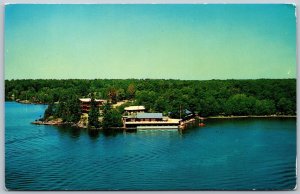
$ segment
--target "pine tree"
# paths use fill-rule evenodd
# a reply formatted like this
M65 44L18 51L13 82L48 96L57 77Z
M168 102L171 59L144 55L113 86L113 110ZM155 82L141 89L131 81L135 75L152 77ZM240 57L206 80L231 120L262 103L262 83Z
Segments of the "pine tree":
M112 109L110 103L109 105L108 103L104 105L103 112L103 119L102 126L104 130L111 129L109 128L116 127L120 127L122 126L122 122L121 118L122 118L121 114L116 109Z
M92 95L91 102L91 106L90 110L88 114L88 126L89 128L93 127L98 128L100 127L99 116L100 116L99 111L99 107L98 109L97 104L93 96Z
M45 109L43 120L47 120L51 115L52 117L54 113L53 108L54 110L54 104L52 103L50 104L49 104L46 110Z
M103 129L107 129L111 127L111 117L110 115L111 107L109 103L106 103L103 107L103 118L102 125Z
M81 113L80 103L77 97L76 96L72 96L74 97L70 98L69 103L68 103L70 112L70 116L69 118L70 122L74 122L76 123L80 120L82 112Z

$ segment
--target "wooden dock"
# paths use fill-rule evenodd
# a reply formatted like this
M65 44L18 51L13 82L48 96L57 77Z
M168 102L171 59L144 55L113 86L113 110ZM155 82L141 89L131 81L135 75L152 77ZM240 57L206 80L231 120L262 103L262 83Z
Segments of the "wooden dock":
M194 117L196 118L193 118L183 121L180 122L180 126L178 127L182 130L185 130L186 129L198 127L200 122L198 118Z

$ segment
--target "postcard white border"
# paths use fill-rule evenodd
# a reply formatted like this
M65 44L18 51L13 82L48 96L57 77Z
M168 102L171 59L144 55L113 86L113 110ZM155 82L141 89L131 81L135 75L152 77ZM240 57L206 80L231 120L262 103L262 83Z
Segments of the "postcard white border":
M0 11L0 79L0 124L0 135L1 139L0 154L1 158L0 165L0 193L6 193L8 192L12 194L19 193L21 192L17 191L6 191L5 186L5 176L4 171L5 157L5 138L4 131L5 127L4 123L5 119L4 100L4 34L4 6L7 4L17 4L21 3L25 4L29 3L38 4L189 4L187 3L196 4L263 4L292 4L296 5L297 23L297 82L297 109L298 111L300 107L300 100L299 96L300 92L299 71L299 41L300 43L299 34L300 30L299 23L299 17L300 13L299 9L300 1L298 0L245 0L247 1L239 0L172 0L104 0L37 0L1 0ZM249 191L176 191L176 193L193 193L218 194L229 193L240 194L249 193ZM299 143L300 135L298 131L297 133L297 154L300 149ZM298 187L295 191L275 191L273 192L281 193L300 192ZM108 193L111 191L91 191L87 193ZM52 191L58 193L70 193L70 191ZM172 193L175 191L159 191L159 193ZM33 193L50 193L47 191L39 191ZM257 194L265 193L267 192L261 191L256 191ZM297 111L297 121L299 122L299 112ZM86 193L86 191L79 191L75 193ZM146 193L158 193L155 191L149 191ZM114 191L114 193L122 193L122 191ZM297 122L297 132L299 129L298 122ZM297 175L299 175L299 169L297 169ZM297 177L297 185L299 184L299 180ZM131 191L128 193L135 193L135 191ZM24 193L32 193L28 191Z

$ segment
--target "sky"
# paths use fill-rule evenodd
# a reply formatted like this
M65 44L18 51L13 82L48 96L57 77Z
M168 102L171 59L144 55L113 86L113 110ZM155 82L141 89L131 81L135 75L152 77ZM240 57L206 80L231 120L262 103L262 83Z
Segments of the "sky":
M124 79L128 78L145 79L171 79L194 80L225 79L291 78L296 78L296 27L295 6L284 4L255 5L221 4L179 4L175 5L165 4L143 4L137 5L123 4L115 5L109 4L87 5L15 4L5 5L4 53L4 64L5 79Z

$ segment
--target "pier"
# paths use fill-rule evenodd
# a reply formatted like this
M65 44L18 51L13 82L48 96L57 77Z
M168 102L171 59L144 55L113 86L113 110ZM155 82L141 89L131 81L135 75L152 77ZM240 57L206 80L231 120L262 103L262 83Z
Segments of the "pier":
M183 130L191 128L194 128L200 126L205 126L205 124L203 122L204 118L202 117L196 116L189 119L185 120L183 120L181 121L179 127L182 131Z

